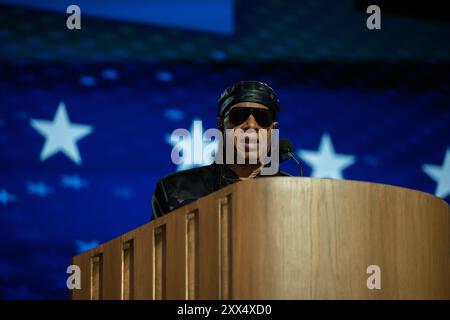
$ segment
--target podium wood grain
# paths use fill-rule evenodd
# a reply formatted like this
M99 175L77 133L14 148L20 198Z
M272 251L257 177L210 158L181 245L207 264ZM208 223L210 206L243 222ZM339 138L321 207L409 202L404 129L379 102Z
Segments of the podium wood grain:
M80 265L82 289L72 291L71 299L125 299L131 297L135 299L450 299L449 207L445 201L426 193L388 185L342 180L284 177L274 177L244 181L232 185L191 203L145 225L73 258L73 264ZM367 289L367 268L372 265L380 266L381 275L381 289ZM92 259L101 255L101 281L94 281ZM124 254L124 248L132 251L130 263L129 251ZM128 245L131 239L133 244L130 249Z

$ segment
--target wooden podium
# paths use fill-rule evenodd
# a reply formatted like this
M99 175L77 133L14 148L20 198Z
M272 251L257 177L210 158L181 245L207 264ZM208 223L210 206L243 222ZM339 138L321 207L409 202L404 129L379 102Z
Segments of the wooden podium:
M450 299L449 207L445 201L426 193L382 184L326 179L286 177L274 177L244 181L231 185L73 258L73 263L81 269L81 289L71 291L71 299ZM369 289L367 283L370 276L366 268L374 265L379 267L381 289Z

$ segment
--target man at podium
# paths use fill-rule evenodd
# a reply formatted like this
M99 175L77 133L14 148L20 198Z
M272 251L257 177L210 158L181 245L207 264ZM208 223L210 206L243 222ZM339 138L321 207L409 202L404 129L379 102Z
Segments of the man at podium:
M259 139L255 141L246 141L243 149L237 147L237 143L233 144L235 155L239 155L239 151L245 159L245 163L233 161L233 163L219 163L215 161L209 165L178 172L165 177L158 181L152 199L153 218L161 216L175 209L238 181L243 180L271 176L288 176L288 174L277 169L273 175L260 174L264 166L258 156L255 164L247 160L259 149L260 143ZM279 98L273 89L267 84L257 81L241 81L229 87L221 94L217 106L217 126L225 140L225 131L242 132L252 129L257 132L262 129L267 130L269 138L272 129L278 129L278 113L280 109ZM266 148L270 154L271 143L269 142ZM221 152L225 153L225 144L223 144Z

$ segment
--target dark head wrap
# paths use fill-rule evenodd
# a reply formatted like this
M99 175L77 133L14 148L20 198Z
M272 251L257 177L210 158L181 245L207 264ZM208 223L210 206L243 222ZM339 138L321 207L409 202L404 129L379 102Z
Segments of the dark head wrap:
M249 81L241 81L227 88L221 95L218 101L217 110L218 115L223 118L227 111L234 105L240 102L253 102L262 104L268 107L274 114L277 119L277 114L280 110L280 104L278 96L270 86L262 82L251 80Z

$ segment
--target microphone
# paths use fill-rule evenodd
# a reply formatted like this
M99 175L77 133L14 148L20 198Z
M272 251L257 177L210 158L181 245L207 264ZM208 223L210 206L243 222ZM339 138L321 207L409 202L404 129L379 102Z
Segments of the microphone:
M287 139L280 139L280 140L279 144L280 162L286 161L284 160L292 159L296 162L299 167L300 172L300 176L303 177L303 171L302 166L300 162L292 151L293 150L293 146L291 141Z

